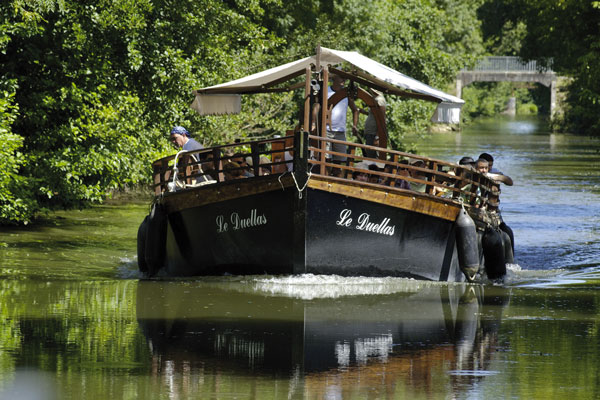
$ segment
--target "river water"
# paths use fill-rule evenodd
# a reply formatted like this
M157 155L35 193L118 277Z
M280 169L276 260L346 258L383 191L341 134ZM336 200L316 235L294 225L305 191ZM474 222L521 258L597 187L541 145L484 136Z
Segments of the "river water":
M463 130L414 140L423 154L454 161L486 151L496 158L495 166L513 178L515 186L502 188L502 217L515 230L515 262L503 285L444 284L393 278L344 278L329 276L274 277L270 276L226 277L180 280L143 280L136 270L135 251L137 226L148 211L148 202L116 202L86 210L55 213L37 227L0 229L0 399L63 399L96 398L121 399L344 399L547 398L600 399L600 140L587 137L553 134L537 119L498 119L481 122Z

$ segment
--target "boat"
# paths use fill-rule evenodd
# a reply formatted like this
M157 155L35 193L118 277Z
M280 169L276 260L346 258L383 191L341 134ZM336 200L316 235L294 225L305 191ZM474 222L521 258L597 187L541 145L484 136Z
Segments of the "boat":
M161 275L174 277L233 274L247 275L254 274L332 274L344 276L390 276L439 281L473 281L481 279L500 279L506 274L506 264L512 262L513 235L498 212L500 190L498 182L465 166L420 155L389 149L384 112L374 99L373 90L382 94L437 103L432 122L457 123L464 101L418 81L358 53L319 47L316 54L230 82L195 90L191 107L202 115L228 114L240 112L242 96L298 90L304 91L304 104L297 127L280 136L251 141L230 143L193 151L183 151L153 162L154 198L150 213L141 224L138 233L138 262L140 270L149 276ZM373 145L327 138L327 123L333 106L346 97L363 100L376 118L378 142ZM327 83L332 73L350 82L328 99ZM361 174L369 176L371 182L355 179ZM336 151L335 144L344 145L347 152Z

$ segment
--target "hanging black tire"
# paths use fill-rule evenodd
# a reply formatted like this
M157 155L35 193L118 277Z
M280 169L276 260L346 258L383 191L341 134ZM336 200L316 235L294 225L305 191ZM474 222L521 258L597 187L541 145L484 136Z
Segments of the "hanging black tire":
M515 254L514 247L514 235L513 231L505 222L501 222L501 223L499 226L501 230L507 233L510 239L512 252L514 259L514 252Z
M505 253L503 240L499 230L492 228L487 228L484 234L482 241L483 252L485 261L485 269L489 279L494 280L502 277L506 274Z
M138 229L137 238L137 249L138 267L140 271L144 273L148 272L148 266L146 262L146 255L145 257L148 223L148 216L146 216L143 221L140 225Z
M148 225L145 250L145 258L148 268L148 275L153 276L163 267L166 253L167 216L166 208L161 204L155 203L148 218Z
M504 246L505 262L505 263L510 264L514 264L513 246L512 245L511 239L509 235L506 231L500 229L500 233L502 236Z
M456 229L456 242L459 264L461 270L466 276L468 280L472 280L479 270L480 265L479 260L478 240L475 223L464 209L460 211L455 223Z

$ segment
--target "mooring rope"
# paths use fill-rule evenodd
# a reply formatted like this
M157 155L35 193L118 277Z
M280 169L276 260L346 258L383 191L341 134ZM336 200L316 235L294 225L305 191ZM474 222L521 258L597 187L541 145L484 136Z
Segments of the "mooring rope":
M301 190L300 188L297 181L294 173L292 172L291 174L293 178L295 184L298 191L298 196L300 200L303 197L302 192L305 190L312 175L312 174L309 170L308 172L306 181L304 185Z
M278 180L282 188L282 190L285 190L285 186L283 184L281 180L282 177L287 174L290 173L292 177L298 192L299 199L302 199L303 196L302 193L305 190L312 175L312 174L309 170L307 174L307 179L303 187L301 188L300 188L296 178L294 172L292 172L286 171L278 177Z

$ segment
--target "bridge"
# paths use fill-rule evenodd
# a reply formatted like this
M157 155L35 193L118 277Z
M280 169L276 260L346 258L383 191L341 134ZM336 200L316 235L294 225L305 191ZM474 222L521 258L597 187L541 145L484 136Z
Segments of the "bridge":
M536 82L550 88L551 92L550 109L550 116L554 115L556 104L556 87L557 77L555 73L551 68L538 65L537 61L524 62L521 58L510 56L491 56L483 59L471 70L463 70L458 73L456 85L457 96L461 98L462 88L476 81L495 82L505 81L516 82Z

